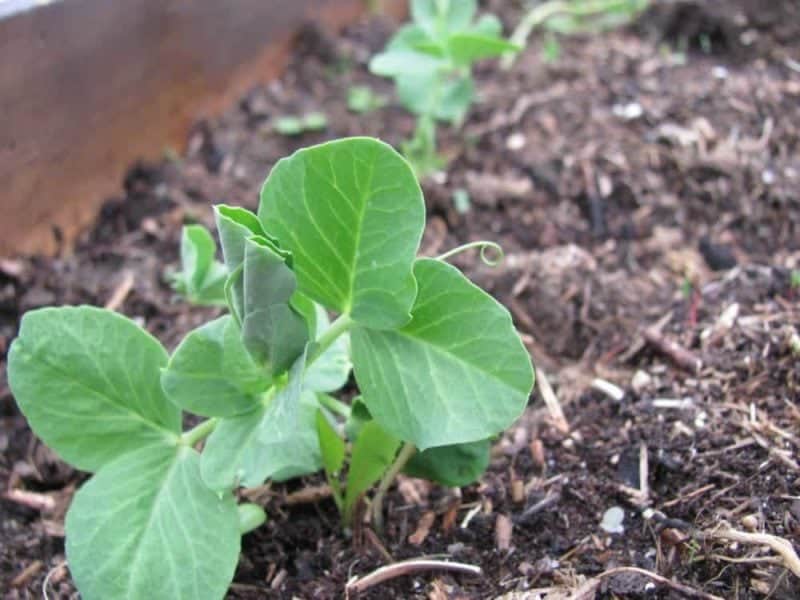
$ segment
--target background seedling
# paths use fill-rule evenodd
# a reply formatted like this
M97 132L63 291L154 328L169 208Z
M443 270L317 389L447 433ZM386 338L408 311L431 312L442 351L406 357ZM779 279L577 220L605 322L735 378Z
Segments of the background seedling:
M536 3L520 22L509 40L520 46L525 46L532 32L537 28L542 28L547 32L544 49L547 60L555 60L560 53L560 46L557 35L573 35L583 33L594 33L623 25L631 21L648 6L650 0L551 0L544 2ZM509 53L502 59L502 65L505 69L510 67L515 57L515 53Z
M501 35L502 27L498 19L491 15L485 15L476 21L477 4L475 0L413 0L411 4L412 22L401 27L388 43L386 49L371 60L369 69L375 74L391 78L395 81L397 93L402 104L418 117L415 132L411 139L401 147L419 175L426 175L442 167L443 162L436 153L436 122L441 121L456 125L462 122L475 97L475 84L471 74L475 61L517 51L519 47L504 40Z
M178 287L194 299L224 301L230 312L191 331L171 354L134 322L110 311L85 306L36 309L25 314L8 358L9 384L32 429L66 462L94 474L76 494L66 518L66 551L72 575L84 599L223 598L238 561L241 535L267 518L256 505L237 506L235 490L325 470L346 525L374 483L380 482L371 508L376 524L381 524L381 498L401 470L455 486L476 479L488 463L489 439L510 425L524 409L534 381L531 362L506 310L445 260L458 249L436 258L417 258L426 213L421 191L410 165L388 145L369 138L351 138L304 149L277 163L263 186L258 213L219 204L215 213L224 262L215 261L212 236L200 226L186 227ZM361 396L350 406L328 395L347 381L352 367ZM190 430L182 431L183 411L207 418ZM194 447L205 439L202 453Z
M290 136L297 136L307 132L320 131L327 128L327 118L323 113L317 112L313 112L303 116L283 116L276 119L273 125L275 131L283 135Z
M386 105L387 101L385 97L377 94L368 86L352 86L348 88L347 97L347 106L350 111L359 114L364 114L380 108Z

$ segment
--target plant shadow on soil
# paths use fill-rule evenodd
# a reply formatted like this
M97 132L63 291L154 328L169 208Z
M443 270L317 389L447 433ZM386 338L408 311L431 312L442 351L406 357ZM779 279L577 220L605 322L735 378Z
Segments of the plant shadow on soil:
M793 349L800 327L800 289L792 286L792 269L800 269L800 69L796 61L800 10L795 2L760 3L737 0L722 11L693 2L666 3L649 12L633 27L595 37L566 40L559 60L546 64L535 39L508 73L489 63L478 70L481 100L460 132L445 131L442 145L451 162L446 178L424 183L429 216L422 252L431 256L462 243L486 238L502 243L507 259L493 270L471 255L458 256L456 264L509 307L538 368L548 376L563 409L569 429L562 428L535 393L523 418L497 441L489 471L477 483L457 492L406 479L387 499L387 531L381 541L364 526L345 537L330 499L309 494L322 480L311 478L259 490L271 520L246 538L230 598L342 598L346 581L394 559L443 554L485 569L481 578L431 573L389 581L361 595L368 598L536 598L531 588L567 595L614 567L635 566L702 593L728 598L798 598L798 582L764 547L713 539L719 526L765 531L795 543L800 539L800 470L795 457L800 445L800 359ZM346 112L347 86L363 82L389 95L390 85L369 75L364 65L391 33L391 24L372 18L336 37L310 28L301 36L293 62L282 80L252 91L223 117L197 126L185 157L131 168L120 197L109 201L74 253L54 259L34 257L0 262L0 351L4 356L24 311L47 304L103 304L122 289L120 311L139 320L170 347L215 311L188 307L165 284L164 269L176 265L181 223L212 223L210 204L220 202L255 207L260 186L272 163L300 147L346 135L372 135L396 144L412 130L412 119L394 104L360 117ZM0 499L0 586L7 598L37 598L48 572L50 598L75 594L63 565L63 514L83 476L67 467L32 437L9 392L3 367L0 376L0 487L33 492L32 499ZM691 592L630 570L594 580L590 598L683 598ZM287 139L271 132L271 122L282 114L318 110L328 114L329 130ZM624 508L623 533L607 534L598 526L607 508ZM515 2L484 2L511 27L519 19ZM469 211L458 212L451 197L458 188L469 192ZM623 392L620 397L591 385L596 378L613 383ZM639 478L646 457L647 480Z

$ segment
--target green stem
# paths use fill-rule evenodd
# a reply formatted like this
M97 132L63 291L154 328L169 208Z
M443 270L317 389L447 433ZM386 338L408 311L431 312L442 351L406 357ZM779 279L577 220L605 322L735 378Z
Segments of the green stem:
M328 328L318 341L314 351L307 360L306 367L310 366L317 359L331 346L340 335L352 327L354 323L347 314L343 314ZM181 445L192 446L209 436L218 424L219 419L215 417L202 422L182 435L180 439ZM273 385L262 397L262 402L266 403L270 401L276 390ZM329 405L330 409L341 414L341 408L337 410ZM349 408L347 413L342 416L349 416ZM346 408L346 404L341 405Z
M411 458L416 453L416 447L408 441L403 446L390 467L384 474L380 482L371 504L372 518L375 529L378 533L382 533L383 529L383 502L385 495L397 476Z
M306 367L310 366L316 360L335 342L337 338L352 327L354 323L348 314L341 314L330 326L317 341L313 350L307 360Z
M202 422L193 428L186 432L181 437L181 444L191 447L211 434L218 422L218 418L212 418Z
M351 409L348 405L333 397L326 394L318 394L317 399L320 404L332 412L341 416L346 419L350 417Z

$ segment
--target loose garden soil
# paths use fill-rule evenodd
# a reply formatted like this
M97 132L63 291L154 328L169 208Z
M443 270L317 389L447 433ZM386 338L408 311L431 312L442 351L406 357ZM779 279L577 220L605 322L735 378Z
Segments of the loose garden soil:
M446 175L424 182L429 219L422 252L432 256L465 242L489 238L503 245L506 260L493 269L469 253L454 262L509 307L539 370L539 385L524 416L496 443L490 469L475 485L452 491L405 478L387 500L387 531L379 537L367 525L342 533L333 503L316 478L266 486L252 493L271 515L267 525L246 536L230 598L341 598L347 581L394 560L435 555L482 567L482 577L429 572L393 579L360 595L365 598L800 598L800 575L790 553L800 545L800 212L800 13L796 1L663 2L626 30L563 41L561 57L547 64L537 37L507 73L491 63L479 67L481 99L460 131L444 130L441 146L451 162ZM275 161L301 147L347 135L372 135L396 144L411 132L413 120L395 104L363 116L347 112L347 87L361 82L389 96L391 84L368 75L365 65L394 27L375 17L336 37L309 27L298 38L296 56L282 79L252 92L221 118L198 125L184 157L167 151L163 162L132 167L119 197L110 200L77 247L55 259L34 257L0 261L0 355L4 356L25 311L48 304L104 304L138 320L169 347L215 312L186 305L165 282L165 273L176 266L181 223L212 223L210 205L217 202L256 207L260 184ZM8 389L4 368L0 368L0 584L5 598L39 598L44 585L49 598L76 597L64 558L63 517L71 496L86 476L66 466L32 436ZM275 117L321 110L329 117L328 130L291 139L271 132ZM518 2L484 2L511 27L519 20ZM615 534L600 527L604 514L613 506L625 511ZM459 188L469 193L468 208L452 202ZM788 543L782 555L768 544Z

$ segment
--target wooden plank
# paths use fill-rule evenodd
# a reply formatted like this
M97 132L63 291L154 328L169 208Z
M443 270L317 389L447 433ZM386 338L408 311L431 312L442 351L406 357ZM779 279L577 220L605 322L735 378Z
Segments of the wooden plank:
M334 28L355 20L364 9L365 0L71 0L0 0L0 7L15 13L0 20L0 256L24 253L54 253L61 237L67 245L93 218L104 199L118 191L126 169L137 159L157 159L166 147L183 148L191 123L219 112L255 84L276 76L284 68L293 32L307 19L317 19Z

